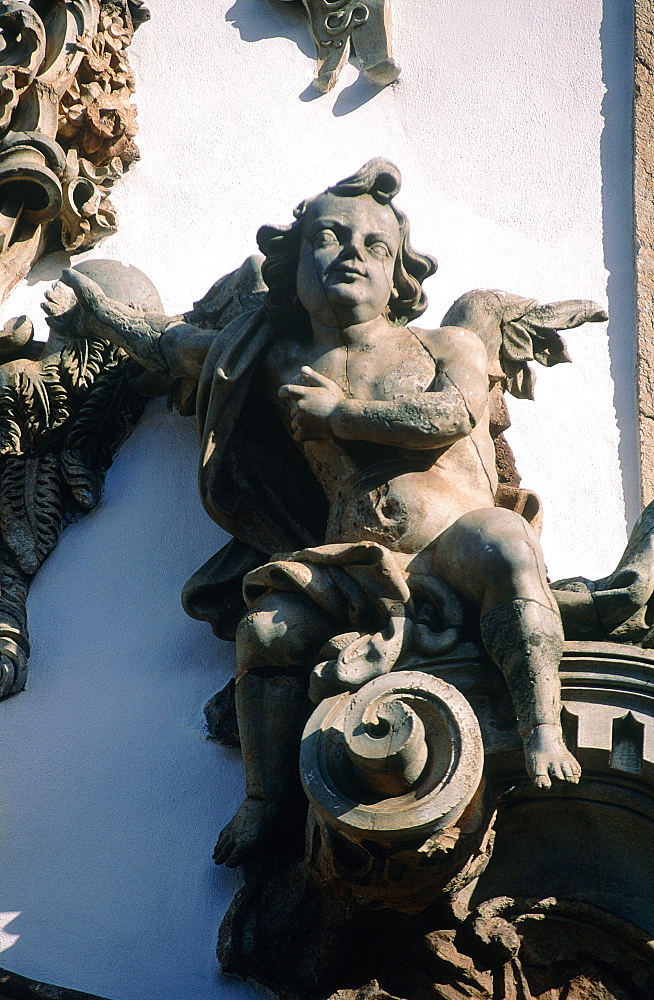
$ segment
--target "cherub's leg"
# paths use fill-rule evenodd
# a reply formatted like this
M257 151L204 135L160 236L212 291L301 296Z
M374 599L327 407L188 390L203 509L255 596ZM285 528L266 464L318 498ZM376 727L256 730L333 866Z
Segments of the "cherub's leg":
M596 581L588 581L581 577L558 581L552 584L552 590L560 609L566 631L573 638L595 638L607 635L626 622L650 602L654 591L654 501L642 511L630 534L629 541L615 570L606 577Z
M527 770L537 787L550 787L552 778L576 782L580 774L580 766L564 745L560 724L560 687L558 669L563 646L563 631L557 607L548 586L541 548L536 535L521 516L502 508L490 508L465 514L441 536L435 550L435 569L463 595L480 607L482 639L490 656L503 672L514 704L524 745Z
M308 599L301 596L276 593L266 597L241 621L237 633L237 650L236 709L246 777L246 798L233 818L220 835L214 854L216 863L233 867L241 863L271 832L297 779L299 746L308 703L307 695L308 673L321 647L338 627L333 620Z
M379 86L384 86L398 79L401 69L392 57L391 46L391 17L390 0L369 0L366 4L368 11L368 17L365 23L353 28L352 33L352 44L365 76L373 83Z

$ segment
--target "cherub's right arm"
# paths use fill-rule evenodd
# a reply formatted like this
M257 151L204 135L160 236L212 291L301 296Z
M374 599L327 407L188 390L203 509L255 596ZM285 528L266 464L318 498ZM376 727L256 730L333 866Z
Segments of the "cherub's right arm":
M98 284L76 270L65 270L61 280L73 290L77 298L82 314L82 330L77 335L105 338L121 347L133 358L149 370L175 378L198 378L208 351L216 336L215 331L202 330L177 318L148 313L143 313L106 296ZM61 332L65 332L63 321L60 325L56 316L48 321L55 330L61 325Z

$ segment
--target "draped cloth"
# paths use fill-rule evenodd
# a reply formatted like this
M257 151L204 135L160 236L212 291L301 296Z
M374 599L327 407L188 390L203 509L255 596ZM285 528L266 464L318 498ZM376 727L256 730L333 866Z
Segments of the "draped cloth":
M192 576L184 588L182 599L185 609L193 617L209 621L219 637L232 638L235 625L245 609L239 591L244 573L266 561L273 552L290 551L320 543L324 537L327 514L326 498L282 424L275 407L266 399L261 382L261 361L276 334L260 305L235 318L217 334L203 367L198 386L196 412L201 443L199 485L203 505L214 521L235 537Z
M248 608L255 610L261 598L273 593L300 594L309 599L334 619L334 635L323 649L324 660L313 668L309 692L315 700L345 690L354 690L372 678L391 671L409 647L428 656L438 655L453 647L459 641L463 610L454 592L444 581L420 574L409 574L399 566L393 553L381 544L369 541L327 544L285 554L273 555L267 563L247 573L243 582L243 595Z

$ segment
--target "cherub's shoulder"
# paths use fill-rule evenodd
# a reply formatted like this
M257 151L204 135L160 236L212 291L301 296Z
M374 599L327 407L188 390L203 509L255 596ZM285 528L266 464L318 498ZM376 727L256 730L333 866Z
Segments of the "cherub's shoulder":
M412 326L411 330L418 338L437 361L441 360L445 362L466 359L470 362L487 366L487 354L485 346L479 336L471 330L456 326L446 326L428 330L420 329Z

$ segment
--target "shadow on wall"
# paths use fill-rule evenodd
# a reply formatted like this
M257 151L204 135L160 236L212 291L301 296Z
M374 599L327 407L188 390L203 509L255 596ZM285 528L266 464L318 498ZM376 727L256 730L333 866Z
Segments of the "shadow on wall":
M225 16L225 20L238 30L242 40L246 42L257 42L264 39L284 37L294 41L302 53L313 61L315 57L315 51L305 10L300 0L282 5L279 0L236 0Z
M312 38L306 13L301 0L283 3L278 0L236 0L225 14L225 20L238 30L242 41L251 43L271 38L287 38L296 43L301 53L309 58L308 75L313 75L316 56L316 51ZM332 112L335 117L342 117L364 105L380 92L380 88L371 84L361 72L359 77L349 86L341 90L334 104ZM298 98L305 103L323 97L310 83Z
M614 402L620 434L619 452L628 527L634 523L640 512L638 422L635 388L636 326L634 271L635 267L633 222L634 214L632 165L633 155L633 47L634 16L632 0L604 0L601 30L602 76L606 91L602 105L604 124L601 140L601 152L604 264L608 273L607 289L610 320L608 330L611 371L614 387Z

